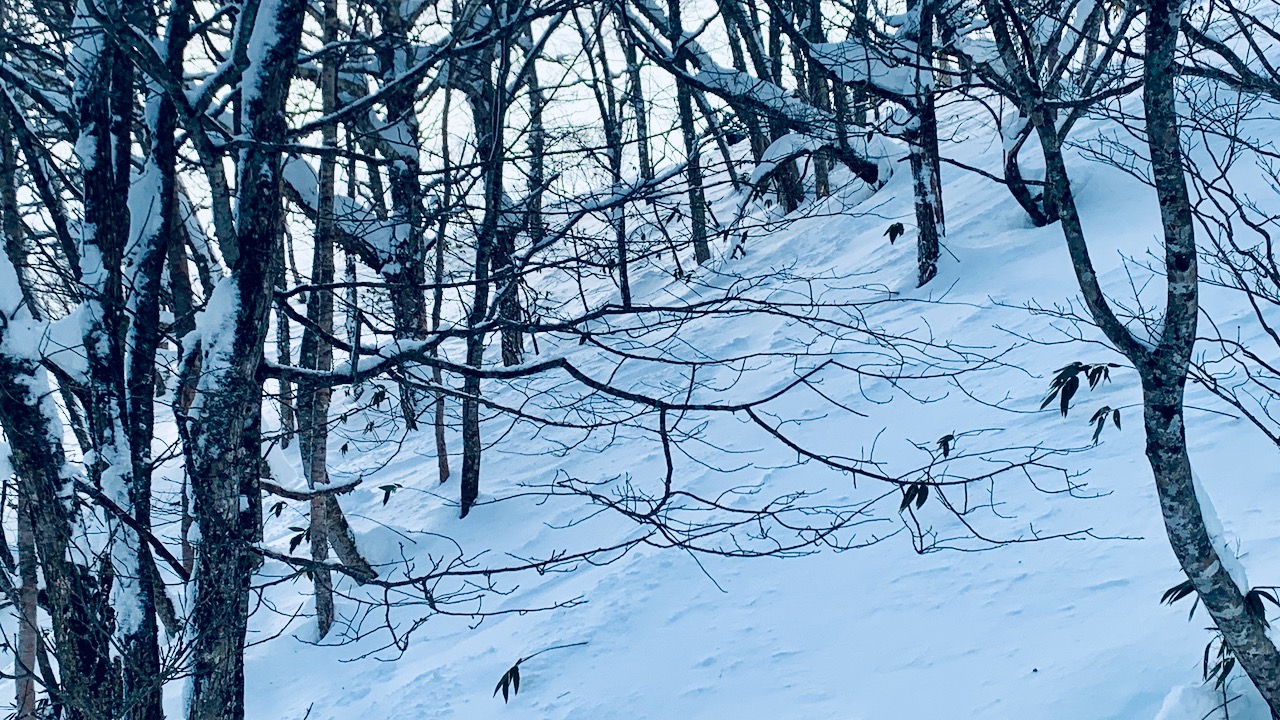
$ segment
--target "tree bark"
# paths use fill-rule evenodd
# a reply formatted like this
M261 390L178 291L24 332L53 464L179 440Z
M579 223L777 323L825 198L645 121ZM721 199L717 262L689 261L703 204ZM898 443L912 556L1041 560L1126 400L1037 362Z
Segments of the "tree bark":
M386 144L393 234L391 263L384 272L391 296L396 337L402 339L421 339L427 327L427 309L425 295L426 263L422 206L420 130L415 104L418 84L400 82L399 75L415 61L415 44L411 41L409 24L402 14L399 0L388 0L380 5L380 19L386 33L377 50L383 79L390 87L386 95L388 134L397 140ZM402 415L408 428L416 429L418 412L421 402L420 393L405 383L400 388Z
M505 45L496 52L493 47L482 48L468 58L465 67L451 67L450 84L464 93L470 106L476 142L476 155L483 187L484 214L475 239L472 305L467 315L466 362L471 368L483 365L487 333L484 327L490 311L490 285L502 281L498 270L505 270L508 265L498 258L505 244L499 236L503 231L505 206L503 184L504 147L500 120L504 115L506 92L494 78L494 63L500 53L505 71L507 50ZM470 375L463 378L462 420L463 454L460 482L460 517L465 518L478 498L481 466L480 379ZM497 18L507 5L503 0L493 0L488 5L491 18ZM514 292L515 288L499 286L499 292Z
M611 184L611 192L616 193L621 189L622 175L623 144L621 111L613 83L614 76L609 66L603 32L603 26L607 18L603 11L593 10L592 24L594 32L583 25L575 12L574 16L578 23L581 39L585 47L590 49L587 54L587 61L592 80L592 88L605 137L605 152ZM632 302L630 284L625 215L625 209L620 206L610 210L609 221L614 235L616 271L621 303L624 308L629 308Z
M44 581L60 676L58 687L51 689L51 700L62 707L67 720L112 720L117 717L118 679L110 659L111 636L110 611L105 589L92 569L73 560L82 553L72 551L72 533L77 511L68 493L62 427L50 396L52 391L46 372L28 360L0 354L0 383L7 391L0 394L0 423L9 439L13 467L19 479L19 507L25 509Z
M679 119L686 152L686 177L688 185L688 197L691 240L697 263L701 265L709 261L711 256L707 237L706 204L704 192L700 153L694 121L692 90L684 80L676 78ZM679 45L683 40L680 0L668 0L668 11L670 40L674 49L676 69L681 72L686 72L687 66L686 56L688 51Z
M272 27L245 73L241 118L246 142L237 169L238 207L236 233L238 252L229 277L219 282L210 301L212 311L232 314L221 323L225 328L204 338L199 395L192 411L192 439L196 448L189 470L200 537L197 551L191 645L192 673L188 709L188 720L241 720L244 715L244 651L250 579L260 560L252 550L261 533L261 381L257 372L262 364L276 273L280 272L275 245L276 231L282 221L281 147L286 137L285 102L300 44L306 0L263 0L254 13L241 15L239 32L247 37L253 28Z
M618 39L623 50L628 80L626 100L630 106L636 125L636 138L638 159L641 179L646 181L655 177L650 152L647 107L639 62L635 44L622 29L622 25L620 21L617 26Z
M794 161L783 163L773 174L773 181L777 189L780 200L785 212L790 213L796 210L803 201L803 188L799 172ZM768 51L769 79L776 85L782 87L783 28L782 22L777 15L782 9L775 7L770 10L769 25ZM771 141L777 140L787 133L787 129L778 119L771 116L769 120Z
M323 371L332 370L334 353L325 336L334 332L334 304L332 292L323 287L335 282L334 197L336 186L336 152L321 155L319 168L317 209L314 234L311 284L317 288L308 294L307 313L308 325L304 328L299 360L304 368ZM299 382L299 448L307 484L310 491L330 482L327 471L329 387ZM328 635L335 618L332 575L329 570L319 567L311 571L314 594L318 637L322 639ZM322 563L328 559L329 541L328 507L325 497L315 496L309 502L311 560ZM320 81L323 114L328 115L337 110L337 84L338 60L330 55L323 59ZM337 0L325 0L323 4L322 42L327 46L337 41ZM322 128L322 144L335 151L339 142L336 122Z
M18 585L13 596L17 618L17 645L14 657L15 720L36 720L36 646L40 630L38 624L38 568L31 511L27 494L19 491L17 499L17 573ZM30 274L26 271L27 239L18 204L17 151L8 113L0 109L0 241L0 248L13 267L14 276L29 312L38 317L40 311L30 287ZM9 12L7 0L0 0L0 17ZM8 59L4 44L0 44L0 63ZM7 488L8 478L0 481ZM0 552L9 552L7 548L0 548Z
M39 637L37 598L38 594L37 562L31 510L27 505L31 500L24 494L20 494L18 501L17 529L19 585L17 598L18 618L18 634L17 651L14 657L15 697L15 720L36 720L36 647Z
M1170 544L1199 599L1222 634L1223 641L1275 713L1280 713L1280 655L1267 633L1265 619L1248 612L1244 598L1250 589L1239 587L1222 562L1220 552L1206 526L1187 451L1183 409L1185 385L1198 322L1198 279L1194 224L1179 137L1175 87L1176 67L1175 59L1180 19L1179 6L1169 0L1148 0L1143 98L1153 178L1162 217L1167 292L1165 314L1159 336L1147 341L1136 339L1113 311L1100 286L1091 259L1063 160L1059 131L1038 107L1030 114L1045 152L1048 190L1053 190L1064 234L1086 306L1104 334L1136 366L1142 381L1146 453L1153 475Z
M822 4L821 0L794 0L798 9L803 9L801 29L806 39L813 44L827 42L823 25ZM807 93L810 103L821 110L828 111L832 109L831 97L825 74L817 67L809 67L807 74ZM831 161L827 150L818 150L813 156L815 197L827 197L831 193L830 180ZM797 53L798 58L806 53ZM813 60L808 61L816 66Z
M449 210L453 203L453 187L454 179L449 139L449 113L452 103L452 92L446 88L442 116L441 143L442 174L443 184L441 201L444 212L440 213L434 250L432 307L431 316L431 330L438 333L442 323L445 271L445 252L448 242ZM445 416L445 393L439 389L435 392L433 421L439 482L445 483L451 475L449 462ZM439 388L443 387L443 372L439 365L434 365L432 371L432 382ZM433 357L438 356L438 349L433 346L431 353Z
M158 92L149 101L157 104L150 153L139 181L131 187L131 156L134 107L134 68L125 48L119 47L95 16L104 10L85 7L81 20L89 30L79 43L79 72L74 101L81 131L77 151L82 171L83 217L80 225L83 338L87 367L86 406L91 447L86 464L92 481L108 498L145 527L150 523L150 444L153 433L154 367L159 338L159 293L164 257L161 237L174 206L175 116ZM158 720L163 716L152 552L136 530L108 513L114 639L119 648L121 679L118 701L122 716L136 720ZM145 215L131 220L141 229L130 262L133 266L132 295L127 295L124 275L125 255L130 233L130 207ZM140 5L134 1L121 8L123 22L141 30Z
M917 284L922 287L936 276L940 249L940 236L944 233L936 114L933 89L934 80L932 69L933 41L932 0L913 0L908 5L908 23L904 30L906 42L915 44L916 68L915 95L911 99L913 115L907 133L917 229Z
M1183 416L1183 390L1195 341L1198 318L1198 273L1194 223L1178 129L1176 78L1176 55L1182 6L1174 0L1148 0L1143 95L1153 179L1161 211L1165 249L1167 293L1165 318L1158 346L1144 364L1144 422L1147 434L1146 453L1154 474L1169 539L1183 569L1236 659L1262 694L1274 714L1280 714L1280 654L1267 632L1265 620L1247 611L1244 596L1251 588L1239 587L1224 566L1205 526L1188 459Z

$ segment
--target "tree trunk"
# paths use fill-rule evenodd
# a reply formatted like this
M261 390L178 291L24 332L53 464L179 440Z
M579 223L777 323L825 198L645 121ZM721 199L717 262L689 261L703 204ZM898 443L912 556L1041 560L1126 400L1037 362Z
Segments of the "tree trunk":
M475 239L472 305L467 316L466 365L478 369L483 363L487 333L484 328L490 311L490 285L497 283L500 293L515 292L515 287L503 287L501 273L507 270L509 261L499 259L506 243L500 235L504 233L506 204L504 200L503 179L504 152L501 119L504 115L506 94L500 82L494 79L495 48L487 47L468 59L465 73L451 67L450 82L465 93L471 110L484 197L484 215ZM460 483L460 517L466 518L478 497L481 461L480 397L481 385L479 378L469 375L463 378L462 420L463 456ZM494 17L498 15L504 3L498 0L490 3ZM507 66L507 49L504 44L499 50L504 71ZM504 83L506 73L502 72L498 77Z
M442 175L443 184L441 204L443 209L439 216L434 253L432 313L431 318L431 328L434 333L439 331L442 321L445 273L445 252L448 241L449 210L453 203L453 187L452 160L450 151L448 118L453 94L446 88L442 116L441 143ZM449 462L445 418L445 393L438 389L435 393L433 426L435 438L439 483L445 483L451 475ZM443 373L438 364L432 368L432 379L437 388L443 388ZM438 356L438 349L434 347L430 350L432 357Z
M607 17L602 11L593 10L593 32L578 21L581 38L585 48L591 48L586 57L592 80L592 88L605 137L605 152L611 183L611 193L620 192L622 180L622 161L623 145L621 112L613 82L614 76L609 66L603 32L603 27ZM631 297L625 216L625 209L621 206L610 209L609 222L614 234L616 270L621 303L625 309L631 306ZM578 19L576 11L574 17Z
M906 138L909 146L909 160L912 174L917 236L918 286L923 286L936 276L940 247L940 236L944 233L937 126L933 91L932 52L933 25L931 0L913 0L908 6L908 24L903 28L907 42L914 43L917 60L913 114Z
M1261 693L1274 714L1280 714L1280 654L1268 634L1265 619L1248 612L1244 596L1251 588L1238 587L1222 562L1204 523L1189 464L1182 411L1183 391L1195 340L1198 317L1198 283L1195 229L1178 130L1176 78L1176 55L1182 6L1172 0L1148 0L1143 95L1153 179L1160 205L1165 242L1167 295L1165 317L1159 345L1143 365L1144 421L1147 437L1146 453L1154 474L1169 539L1183 569L1235 657Z
M173 332L178 341L178 357L186 358L188 349L182 340L196 328L195 315L196 307L194 290L189 273L187 250L187 234L181 222L180 209L175 209L174 226L179 230L168 238L167 257L171 306L174 317ZM194 547L190 538L190 531L193 521L190 507L188 487L189 480L184 474L182 482L179 535L181 564L189 576L194 568ZM181 426L195 396L195 387L192 373L180 372L173 405L175 417Z
M323 335L332 335L334 330L334 305L332 291L320 288L335 282L334 199L336 180L336 151L321 155L318 182L318 197L313 248L311 284L319 288L308 294L307 313L308 325L304 328L300 356L302 367L326 372L333 368L333 350ZM327 471L329 388L304 382L299 382L299 448L308 488L312 490L329 483ZM334 622L333 580L329 569L318 568L311 571L314 592L318 638L322 639L327 636ZM329 527L326 497L316 496L310 500L310 552L312 560L322 563L328 559ZM327 115L337 110L337 82L338 60L330 54L324 58L320 81L322 112ZM337 0L325 0L323 7L322 43L329 46L337 40ZM337 151L338 142L336 122L322 128L322 146Z
M14 663L16 720L36 720L36 647L39 637L37 598L38 594L37 562L31 512L27 504L31 500L24 494L20 494L18 500L17 534L19 587L17 600L18 618L18 640Z
M757 12L754 3L751 7L752 17L748 17L740 0L717 0L724 17L734 68L740 72L749 73L753 71L756 77L764 79L770 77L769 66L765 60L763 43L758 24L754 19ZM747 127L753 161L760 163L770 142L770 137L766 135L760 114L746 108L735 106L734 110Z
M528 65L527 82L530 115L527 148L529 155L529 167L527 184L526 221L530 244L534 247L540 246L545 236L543 209L543 197L546 181L545 170L546 136L543 116L546 100L537 69L537 57L532 54L537 51L530 25L525 28L521 43L526 55L525 61ZM647 152L642 148L641 152L647 157Z
M1280 656L1261 619L1246 611L1245 594L1249 589L1238 586L1225 567L1206 527L1187 452L1183 408L1183 396L1187 367L1179 361L1162 358L1154 362L1169 367L1155 367L1143 377L1146 454L1154 476L1168 538L1182 568L1240 666L1255 684L1274 713L1280 712Z
M782 163L773 174L773 182L776 186L781 203L786 213L794 212L803 201L803 186L795 161ZM774 7L770 10L768 47L769 79L776 85L782 87L783 28L781 21L777 16L782 8ZM770 117L770 141L776 141L787 133L787 129L778 118Z
M378 52L383 81L391 86L386 95L386 108L389 133L397 142L387 143L389 184L392 206L392 262L384 273L389 287L395 323L395 336L399 339L420 339L427 328L425 293L426 265L422 203L420 132L415 102L419 85L401 81L398 76L415 62L415 46L410 39L411 28L401 13L401 3L397 0L389 0L381 5L380 19L385 30L385 41L379 45ZM418 409L421 404L420 392L403 383L400 388L402 414L408 429L416 429Z
M685 81L677 78L676 83L680 124L685 146L687 165L686 169L691 239L697 263L701 265L709 261L711 256L707 236L706 207L698 139L694 123L692 90ZM671 40L675 53L675 64L678 72L687 72L687 50L680 46L683 36L680 0L669 0L668 6Z
M450 81L466 95L471 109L476 136L477 160L482 176L484 199L484 215L477 237L477 263L482 255L488 264L482 282L477 265L476 298L467 324L473 329L486 319L490 309L489 295L492 284L494 315L499 322L500 348L504 365L511 366L523 362L523 313L520 298L521 279L515 255L522 209L514 206L506 194L503 174L506 162L503 129L509 99L507 85L510 74L510 48L507 42L500 41L494 45L480 49L469 58L465 73L454 67ZM464 449L463 483L463 516L471 505L467 498L473 481L478 482L478 474L474 477L468 473L467 456L478 457L478 448ZM483 355L483 332L468 337L468 363L479 363ZM515 7L502 0L490 0L492 18L502 18ZM478 419L478 406L469 414L464 400L464 439L470 435L478 441L478 427L467 428L468 418ZM471 468L478 473L478 465Z
M1177 5L1169 0L1152 0L1147 8L1143 97L1153 178L1162 217L1167 292L1164 322L1154 346L1133 336L1113 311L1098 282L1066 172L1058 130L1039 107L1032 110L1031 119L1039 134L1046 161L1046 192L1053 192L1069 251L1086 306L1103 333L1135 365L1142 380L1146 453L1153 475L1170 544L1199 599L1213 619L1228 649L1262 694L1274 714L1280 713L1280 655L1267 633L1265 619L1249 612L1244 599L1250 588L1239 587L1222 562L1220 552L1206 526L1187 451L1183 410L1185 384L1198 322L1198 281L1194 225L1179 137L1175 87L1177 39L1181 17Z
M15 720L36 720L36 646L40 632L38 624L38 571L31 511L27 494L19 491L17 499L17 567L18 585L14 599L17 618L17 645L14 657ZM8 113L0 109L0 241L0 249L14 268L14 279L21 291L23 300L32 314L38 316L40 312L29 286L30 276L26 269L27 239L21 218L17 195L17 151ZM7 0L0 0L0 17L9 12ZM0 43L0 62L5 61L4 45ZM0 481L7 487L8 477ZM7 552L7 548L0 548L0 552Z
M51 690L51 700L63 707L66 720L115 720L118 710L117 676L110 660L111 637L110 610L103 586L91 568L76 562L72 536L77 510L66 494L66 477L70 477L61 440L64 431L50 397L51 389L46 372L27 360L0 354L0 385L8 389L0 395L0 424L9 440L13 467L18 478L19 505L27 514L23 522L29 525L44 581L60 675L59 685ZM0 281L7 282L4 271L13 267L6 258L0 261Z
M1052 218L1047 216L1039 203L1037 203L1030 190L1027 182L1022 175L1019 160L1020 151L1033 130L1032 124L1028 121L1024 128L1020 129L1006 149L1003 166L1005 183L1015 200L1026 211L1034 226L1041 227L1057 221L1056 213ZM1048 184L1043 190L1048 192Z
M263 0L254 17L241 16L239 32L248 37L251 25L274 28L246 70L241 110L246 144L240 155L236 187L239 197L236 231L237 254L230 276L218 283L209 302L213 311L231 315L218 324L224 329L204 337L199 395L192 413L192 438L196 448L189 471L200 538L195 566L191 645L192 670L188 709L188 720L241 720L244 715L244 650L251 577L260 561L253 549L261 534L261 383L258 372L262 363L276 273L280 272L275 245L276 231L282 221L281 147L286 137L285 101L300 44L306 0Z
M638 158L641 179L646 181L655 177L650 153L647 108L639 63L635 43L623 32L621 21L617 25L617 34L624 53L628 82L626 99L631 108L636 124L636 138Z
M75 103L81 132L76 151L82 168L83 218L80 225L83 338L87 367L86 406L92 454L87 466L91 481L122 510L146 527L150 522L150 444L153 433L154 368L159 338L159 292L165 252L160 237L172 215L176 150L173 138L176 121L172 106L154 93L149 102L159 105L154 121L151 151L138 182L130 187L134 103L132 62L86 9L81 21L91 30L81 41ZM118 700L123 715L134 720L158 720L163 716L152 552L135 529L108 513L110 528L111 602L114 612L113 637L119 652L122 684ZM130 208L146 209L146 216L132 219L140 229L133 259L137 276L131 279L132 297L126 297L124 258L130 232ZM124 21L141 30L138 3L123 7Z
M797 8L805 8L804 23L802 27L806 39L813 44L826 42L825 32L823 26L822 5L821 0L795 0ZM810 103L822 111L832 110L831 96L825 74L819 67L810 67L807 74L808 86L807 91ZM815 182L815 196L819 198L828 196L831 192L830 181L831 160L827 151L821 149L813 154L813 162Z

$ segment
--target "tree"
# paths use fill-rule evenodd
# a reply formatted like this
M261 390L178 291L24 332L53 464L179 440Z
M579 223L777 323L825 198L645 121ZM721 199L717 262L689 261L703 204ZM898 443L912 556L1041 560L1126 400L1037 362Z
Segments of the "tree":
M1139 334L1120 319L1099 283L1063 157L1061 134L1042 92L1018 65L1005 64L1014 71L1011 84L1025 89L1020 97L1030 104L1028 115L1041 143L1047 167L1046 192L1053 195L1075 273L1089 313L1110 342L1132 362L1142 381L1146 453L1154 478L1169 541L1190 584L1222 634L1225 643L1275 712L1280 710L1280 656L1266 631L1266 619L1249 610L1246 598L1251 589L1238 585L1221 553L1228 552L1208 530L1189 459L1184 418L1184 394L1196 337L1199 314L1198 252L1180 135L1175 82L1178 74L1176 55L1181 17L1176 6L1161 0L1151 0L1145 6L1142 102L1152 178L1160 206L1163 227L1164 275L1167 288L1163 316L1149 336ZM995 25L997 41L1008 46L1010 41Z
M859 1L692 2L257 0L213 11L190 2L1 3L22 31L0 34L0 419L16 491L16 561L1 547L2 590L19 615L15 673L18 716L159 719L168 683L190 678L190 720L244 717L244 656L255 592L305 577L325 645L381 634L394 652L434 613L487 618L486 601L526 575L610 561L641 545L731 557L781 557L879 542L895 533L859 535L867 523L889 523L921 553L1092 535L1089 530L1013 531L995 495L1010 477L1074 497L1083 487L1057 458L1079 449L989 444L980 430L912 440L916 462L856 456L805 430L878 412L878 399L828 391L873 382L903 392L1006 367L1003 353L877 325L877 307L910 303L927 317L932 302L830 272L804 276L784 256L742 262L747 238L815 213L839 212L883 230L883 217L840 203L881 193L897 162L910 163L917 286L934 279L945 231L941 164L1003 184L1033 225L1060 223L1090 316L1142 378L1147 451L1174 551L1232 655L1276 706L1280 677L1256 591L1232 580L1222 545L1206 528L1183 431L1184 384L1193 376L1275 439L1280 433L1266 406L1280 375L1269 351L1216 337L1215 349L1246 378L1236 386L1211 363L1195 363L1201 251L1212 256L1213 282L1234 289L1266 332L1279 297L1271 215L1231 185L1242 156L1270 153L1213 94L1280 99L1278 75L1241 48L1270 29L1250 10L1214 0L1212 19L1166 4L912 0L898 17ZM409 447L434 458L435 477L447 481L452 442L462 447L456 510L485 535L480 487L490 450L537 450L552 471L519 493L625 526L625 539L500 560L485 546L463 548L437 526L427 557L363 557L339 498L378 478L378 464ZM1123 158L1156 188L1163 217L1164 314L1128 318L1098 281L1065 159L1081 117L1106 114L1147 143ZM686 481L682 457L751 445L779 450L823 474L805 489L743 488L728 472L703 486ZM950 159L952 113L984 116L1003 143L991 171ZM657 472L580 477L574 458L639 446L652 451ZM727 350L716 335L753 317L780 328L770 345ZM1182 152L1178 135L1190 129L1231 146L1224 158ZM1024 177L1022 162L1036 145L1045 158L1045 178ZM820 498L823 483L840 485L840 501ZM719 435L714 418L733 418L733 435ZM1121 112L1142 91L1142 117ZM429 403L432 436L417 442ZM376 486L389 506L399 483ZM282 543L275 529L300 517ZM175 608L169 589L191 598Z

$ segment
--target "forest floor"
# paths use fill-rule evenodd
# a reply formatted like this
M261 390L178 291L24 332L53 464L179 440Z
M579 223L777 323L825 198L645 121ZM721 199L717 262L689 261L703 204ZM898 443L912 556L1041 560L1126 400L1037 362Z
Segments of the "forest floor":
M433 720L717 720L722 718L1196 720L1212 716L1223 695L1200 681L1208 621L1202 610L1189 623L1190 598L1170 608L1159 603L1163 592L1183 579L1166 540L1143 448L1137 375L1123 366L1095 391L1080 390L1069 417L1039 407L1054 371L1072 361L1125 363L1093 331L1026 308L1081 308L1060 229L1032 227L1002 186L950 164L944 169L947 236L938 278L916 290L910 181L906 163L894 163L894 177L875 194L849 188L806 208L798 219L747 239L747 257L729 260L726 246L687 283L655 271L638 274L636 296L651 301L712 292L740 278L761 278L778 292L816 288L828 303L894 298L862 309L869 326L1000 355L1002 363L952 381L946 377L898 388L847 374L824 376L823 392L868 415L829 414L812 393L792 396L773 409L782 416L810 418L791 428L812 447L877 458L888 468L915 466L942 435L988 429L962 438L957 449L1046 446L1079 449L1051 461L1080 476L1086 498L1039 492L1022 476L1001 477L992 488L1000 513L980 515L982 530L1004 540L1089 530L1092 536L1010 544L979 552L917 552L898 520L897 492L873 510L879 522L853 529L852 542L885 538L869 547L790 558L734 559L645 546L601 566L583 564L571 572L494 577L506 595L486 598L483 611L515 610L571 602L571 607L470 619L475 603L444 608L464 616L433 615L421 600L390 615L401 630L423 617L404 651L388 649L385 631L351 641L344 626L318 646L309 620L284 616L310 610L304 578L273 587L265 594L277 611L258 610L253 640L284 634L249 649L247 693L250 718ZM609 545L639 533L637 525L577 498L541 499L527 489L566 473L586 481L629 476L647 484L663 474L661 447L637 428L554 456L552 437L518 425L485 455L481 503L466 520L457 519L456 478L439 487L430 431L411 436L395 454L388 448L333 453L337 483L385 462L343 501L365 552L377 564L409 558L421 569L456 542L481 565L499 566L550 552ZM1268 506L1278 478L1275 446L1195 388L1188 419L1193 462L1256 585L1280 582L1280 528ZM833 504L883 494L887 488L805 463L734 416L718 415L676 455L676 484L708 492L752 484L762 497L807 488ZM1160 227L1153 192L1117 168L1075 155L1070 168L1104 286L1115 295L1160 299L1160 281L1145 270ZM805 331L774 317L735 316L695 323L696 350L710 356L797 351ZM1001 148L975 115L950 118L964 162L997 172ZM789 359L760 361L721 394L745 398L775 388ZM1267 715L1238 671L1227 686L1231 719L1261 720ZM293 506L267 521L267 542L284 550L301 519ZM519 692L507 702L493 696L495 684L517 659L564 644L522 664ZM1107 426L1094 447L1088 417L1103 404L1122 409L1123 429ZM1242 323L1230 300L1209 294L1206 303L1224 332ZM944 537L959 535L938 505L926 503L918 515ZM562 349L545 340L542 352L565 352L600 373L606 369L567 338ZM712 199L718 217L730 216L737 199L727 188ZM901 220L908 233L891 246L884 231ZM656 386L661 380L623 374L618 381ZM356 605L340 598L338 611L350 620ZM263 579L282 574L282 565L268 563ZM497 421L486 426L486 438L505 432ZM382 485L402 485L385 504ZM361 626L372 631L384 618L374 615ZM1096 121L1079 136L1106 130Z

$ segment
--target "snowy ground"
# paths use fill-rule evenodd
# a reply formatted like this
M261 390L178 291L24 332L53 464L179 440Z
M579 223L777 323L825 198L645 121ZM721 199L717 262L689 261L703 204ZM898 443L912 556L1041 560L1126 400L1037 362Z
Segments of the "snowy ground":
M1089 529L1101 539L1043 541L976 552L915 553L905 534L864 549L789 559L736 560L643 548L607 566L497 580L511 595L486 601L486 610L551 605L581 597L576 607L473 621L435 616L416 630L405 653L386 651L352 662L387 642L385 634L338 646L314 646L310 622L259 611L254 636L284 635L249 649L247 698L250 718L630 720L752 718L922 719L943 718L1201 720L1219 700L1199 682L1206 617L1187 622L1188 605L1161 606L1160 593L1182 579L1165 539L1142 447L1136 378L1127 368L1094 393L1082 392L1070 417L1038 409L1052 371L1072 361L1122 361L1100 344L1021 345L1018 336L1061 341L1053 319L1018 307L1066 305L1077 294L1059 229L1032 229L1001 186L949 166L946 171L947 240L940 276L924 290L915 290L909 177L903 162L887 186L843 215L813 217L749 241L747 259L714 261L714 272L756 277L783 265L807 275L877 272L861 279L920 300L945 295L946 304L898 303L869 309L874 325L984 348L1015 348L1006 360L1025 369L978 373L965 381L968 391L1008 409L986 408L942 381L926 389L937 402L869 405L854 383L833 381L823 388L871 415L803 426L805 441L857 455L876 445L876 457L892 464L921 459L908 440L929 443L950 432L1003 427L972 442L1087 447L1092 434L1087 415L1103 404L1124 408L1125 429L1107 428L1098 447L1057 461L1082 472L1094 500L1043 495L1014 477L997 484L1002 515L983 525L1005 538ZM567 531L553 527L588 515L580 500L539 505L520 498L479 506L467 520L457 520L454 484L436 489L432 439L423 433L343 501L370 559L384 563L440 548L424 531L448 535L470 552L490 547L493 564L555 548L610 544L637 531L620 517L601 516ZM1193 410L1189 430L1194 462L1257 585L1280 580L1280 530L1253 498L1272 497L1277 476L1274 449L1241 420ZM1150 192L1119 171L1080 159L1071 169L1106 286L1119 294L1129 287L1119 253L1139 258L1155 238L1157 215ZM661 472L661 454L653 441L627 441L561 458L538 454L544 441L517 433L486 456L481 501L501 499L564 470L584 479L613 477L623 468L646 482ZM731 482L822 489L837 498L878 490L814 466L794 466L795 456L742 429L739 419L713 417L706 436L746 454L729 462L719 450L690 447L706 463L736 467ZM796 336L773 320L734 318L699 332L698 349L719 355L783 347ZM519 694L506 703L491 696L498 678L518 659L546 648L577 643L524 662ZM702 488L724 487L728 476L680 457L678 481ZM308 612L305 580L266 593L283 613ZM1239 677L1231 682L1232 718L1260 720L1266 716ZM1000 149L978 138L964 145L963 161L994 169ZM679 283L652 273L636 280L641 298L683 291ZM287 546L293 509L267 522L267 542ZM374 457L333 453L340 470L369 466ZM908 236L891 248L883 235L890 221L906 222ZM778 379L758 372L733 391L747 394ZM431 613L421 605L396 614L400 628ZM894 528L896 498L876 510L888 522L875 532ZM384 507L378 485L404 485ZM723 196L715 206L725 213L734 200ZM1195 392L1192 405L1212 403Z

